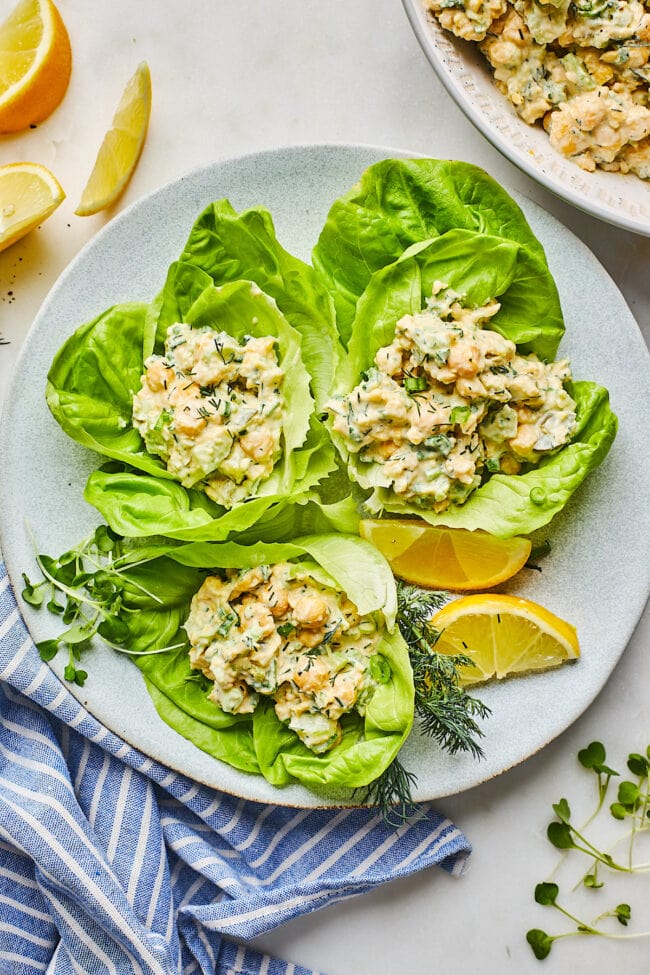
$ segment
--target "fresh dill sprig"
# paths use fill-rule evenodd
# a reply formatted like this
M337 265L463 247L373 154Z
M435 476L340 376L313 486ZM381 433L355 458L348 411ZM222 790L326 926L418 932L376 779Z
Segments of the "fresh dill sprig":
M399 827L417 813L417 807L412 797L412 787L416 784L417 778L415 774L408 771L396 757L380 776L366 787L363 791L363 800L366 804L379 807L386 825L394 827Z
M434 738L442 748L453 754L463 751L471 753L475 759L484 758L484 752L477 740L485 735L475 719L486 719L491 713L490 709L480 700L466 693L459 683L459 668L471 663L465 655L452 656L413 649L410 654L415 690L415 709L420 719L420 729L422 733Z
M398 605L397 620L400 631L407 645L413 673L415 692L415 710L420 720L420 731L432 737L446 750L453 754L463 751L469 752L478 760L485 754L477 741L485 735L476 720L488 718L491 712L485 704L465 691L460 682L460 668L471 665L471 660L466 655L448 655L435 652L435 645L441 633L431 624L432 615L449 599L446 593L422 590L415 586L399 582L397 587Z
M414 706L421 733L434 738L443 749L453 754L463 751L469 752L476 760L485 755L478 741L484 734L476 720L488 718L491 712L485 704L465 691L460 682L460 667L471 666L471 660L464 655L449 655L436 652L434 647L441 633L431 624L431 618L448 600L448 593L424 589L397 581L397 624L408 649L413 675L415 695ZM395 759L379 778L369 785L364 794L364 802L381 807L387 825L396 826L409 819L417 808L412 796L412 788L417 782L416 776Z

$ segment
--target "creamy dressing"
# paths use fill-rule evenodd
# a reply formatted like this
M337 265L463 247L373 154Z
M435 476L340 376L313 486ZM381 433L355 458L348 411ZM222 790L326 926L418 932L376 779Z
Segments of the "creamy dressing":
M630 172L644 179L650 178L650 13L640 0L560 0L547 4L531 0L514 0L502 3L473 0L428 0L428 6L444 27L460 37L477 42L491 66L497 87L508 97L523 120L530 124L541 121L554 147L588 172L600 168L611 171Z
M575 427L575 404L563 386L572 377L567 360L546 364L533 355L518 355L515 344L484 326L500 309L497 301L478 309L463 308L458 295L437 285L442 294L430 301L428 310L404 317L397 323L393 342L377 352L374 366L351 392L326 404L333 419L333 430L341 436L349 452L357 455L361 463L375 466L375 484L391 489L399 498L442 512L452 504L462 504L488 473L516 474L524 464L533 464L568 441Z
M141 387L133 401L133 424L144 439L147 450L163 458L169 471L185 486L198 488L219 504L228 507L251 496L257 484L269 477L280 455L284 403L281 390L284 374L278 363L274 337L249 337L240 343L226 333L207 328L193 329L188 325L178 323L168 328L164 356L154 355L147 359Z
M362 617L345 594L323 584L296 565L281 563L271 566L262 566L240 572L228 571L224 578L209 576L193 598L185 628L190 640L190 662L215 684L208 697L230 714L253 713L262 695L274 699L276 713L314 753L324 753L341 740L340 717L354 709L363 714L377 684L372 673L380 632L373 616Z

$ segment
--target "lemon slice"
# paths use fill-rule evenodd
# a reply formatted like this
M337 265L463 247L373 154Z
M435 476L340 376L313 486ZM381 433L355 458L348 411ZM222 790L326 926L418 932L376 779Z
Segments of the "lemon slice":
M580 656L580 649L575 628L540 605L521 597L498 594L478 594L453 600L434 615L431 622L442 634L435 646L436 651L449 654L464 654L472 660L472 667L461 668L461 682L466 685L481 682L494 678L501 679L512 675L550 669Z
M42 165L28 162L22 162L0 166L0 251L4 250L37 226L49 216L65 198L62 188L52 173Z
M111 129L107 132L101 145L92 171L75 213L80 216L90 216L114 204L126 188L141 155L147 132L151 108L151 82L148 64L142 62L126 86L113 118Z
M530 555L531 542L525 538L500 539L483 532L432 526L423 521L398 519L367 520L360 521L360 535L371 543L387 558L395 575L404 580L422 586L460 591L476 591L490 588L511 578L524 566Z
M0 26L0 132L5 133L23 130L47 118L62 100L70 80L72 60L69 37L61 16L51 0L21 0Z

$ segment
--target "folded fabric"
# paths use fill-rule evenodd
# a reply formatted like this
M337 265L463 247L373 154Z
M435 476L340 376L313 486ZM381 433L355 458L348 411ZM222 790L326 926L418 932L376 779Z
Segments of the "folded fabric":
M4 565L0 563L0 970L15 975L84 973L122 975L185 973L301 975L309 970L259 953L227 937L248 941L288 920L436 863L455 876L462 873L470 848L463 834L448 820L424 804L406 824L392 829L374 809L300 809L260 804L223 794L193 781L149 759L97 722L40 658L17 607Z

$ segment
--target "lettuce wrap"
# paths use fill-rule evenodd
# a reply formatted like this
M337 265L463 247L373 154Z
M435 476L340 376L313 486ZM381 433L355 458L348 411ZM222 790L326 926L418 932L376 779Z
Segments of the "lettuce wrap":
M120 464L91 477L87 496L116 531L135 536L161 534L215 541L255 523L271 506L302 496L333 468L333 454L325 432L315 416L309 374L304 360L301 336L280 311L275 301L252 282L239 280L217 287L209 283L190 303L177 307L178 317L194 328L217 328L240 340L246 335L275 337L279 364L285 372L281 456L271 475L257 484L250 498L227 509L209 499L199 489L187 488L175 481L160 458L149 453L132 421L133 398L140 386L151 307L141 304L115 306L77 330L58 352L48 374L46 401L56 420L73 439ZM165 330L161 327L154 335L153 353L162 353Z
M537 317L536 282L531 278L524 289L519 271L527 259L522 245L514 241L465 230L451 230L429 241L423 241L409 248L398 260L373 273L358 300L350 334L347 358L339 374L336 395L346 396L373 364L377 351L392 342L397 321L404 315L417 314L425 307L435 282L442 282L463 297L463 305L478 309L494 298L501 304L488 326L516 344L518 351L544 358L550 348L556 349L561 333L555 320ZM610 409L607 391L591 382L574 382L568 389L576 404L576 426L570 442L520 474L492 474L461 504L438 513L400 497L382 484L381 465L366 463L348 449L343 437L332 429L331 435L348 468L349 476L369 492L364 503L371 512L416 515L433 524L475 530L479 529L501 537L528 534L547 523L562 508L587 475L606 456L617 429L616 418Z
M128 644L134 662L142 672L158 713L173 729L211 755L243 771L261 775L278 787L297 780L310 787L362 787L377 778L394 759L412 727L414 690L408 650L395 625L396 605L395 583L387 562L371 545L354 536L336 534L306 536L287 543L224 544L196 543L140 546L132 550L133 565L122 568L122 616L130 630ZM262 700L253 714L228 714L207 698L212 683L190 665L188 640L182 625L188 616L190 600L205 578L207 569L242 568L291 561L323 583L346 593L362 615L373 614L383 626L377 652L382 659L385 682L378 683L363 716L353 711L342 718L342 740L325 754L315 755L276 715L271 700ZM146 654L169 645L168 651Z

